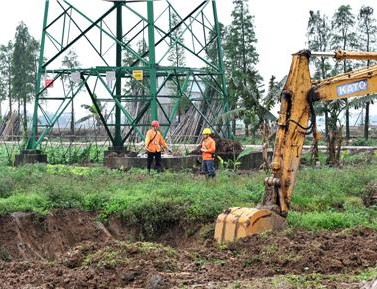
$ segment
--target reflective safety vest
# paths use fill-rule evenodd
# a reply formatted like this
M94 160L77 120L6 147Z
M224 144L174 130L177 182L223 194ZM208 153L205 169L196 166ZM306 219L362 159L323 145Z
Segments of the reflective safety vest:
M151 129L147 131L147 132L145 140L145 146L148 152L158 152L162 151L163 148L167 148L167 145L161 134L158 130Z
M204 160L214 160L214 154L216 150L216 144L214 140L209 136L203 140L201 144L202 158Z

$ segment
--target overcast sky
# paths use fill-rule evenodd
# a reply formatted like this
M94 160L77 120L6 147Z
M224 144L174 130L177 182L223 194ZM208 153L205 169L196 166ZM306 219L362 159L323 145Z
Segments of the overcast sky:
M298 0L249 0L249 9L251 14L255 17L254 22L256 34L258 41L257 47L260 58L260 62L258 67L266 82L271 75L275 75L279 79L288 73L291 59L291 54L301 49L305 48L306 40L305 36L309 11L312 10L318 10L331 17L339 6L343 4L349 4L353 9L354 14L357 14L361 6L366 5L373 7L377 16L377 0ZM8 40L13 39L16 27L23 20L29 28L31 34L39 41L41 34L45 0L27 0L7 1L3 0L0 12L0 25L1 29L0 38L0 44L6 44ZM232 9L232 0L217 0L219 20L225 24L229 24L231 20L230 14ZM104 4L104 0L71 0L70 3L89 2L88 9L94 9ZM173 0L170 2L180 6L184 0Z

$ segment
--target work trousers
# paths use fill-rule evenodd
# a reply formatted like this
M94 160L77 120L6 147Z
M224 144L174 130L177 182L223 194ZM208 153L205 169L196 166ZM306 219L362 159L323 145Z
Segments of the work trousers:
M147 155L147 167L148 171L150 171L153 161L154 158L155 160L155 167L158 172L161 172L162 170L161 156L161 152L148 152Z
M215 177L215 165L214 160L203 160L202 163L202 172L208 176L209 177Z

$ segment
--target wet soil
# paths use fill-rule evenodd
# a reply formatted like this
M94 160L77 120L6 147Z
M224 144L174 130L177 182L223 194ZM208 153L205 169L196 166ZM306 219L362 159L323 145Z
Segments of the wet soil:
M138 241L140 235L137 227L128 227L121 219L114 217L103 223L99 222L96 214L74 210L64 210L42 217L27 213L19 213L0 217L0 288L58 288L196 288L308 288L283 281L276 287L276 279L272 278L296 275L312 278L318 274L329 276L350 276L377 265L377 232L367 228L356 228L338 231L326 231L312 232L288 229L249 237L231 245L217 245L201 231L188 237L187 230L177 226L162 236L156 237L155 242ZM309 287L312 288L362 288L362 283L349 280L345 277L342 280L338 278L326 278L320 281L321 287Z

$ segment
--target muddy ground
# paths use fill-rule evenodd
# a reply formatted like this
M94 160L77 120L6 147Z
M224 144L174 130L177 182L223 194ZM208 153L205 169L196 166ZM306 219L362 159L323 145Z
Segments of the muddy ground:
M66 210L53 213L44 218L29 214L21 213L0 217L0 288L40 289L59 288L155 288L318 288L372 288L372 281L364 283L350 277L377 265L377 232L366 228L358 228L339 231L310 232L292 229L250 237L229 246L218 246L210 239L212 226L196 227L185 230L178 226L152 242L139 242L140 232L136 227L130 228L116 217L109 219L107 223L101 223L94 213Z

